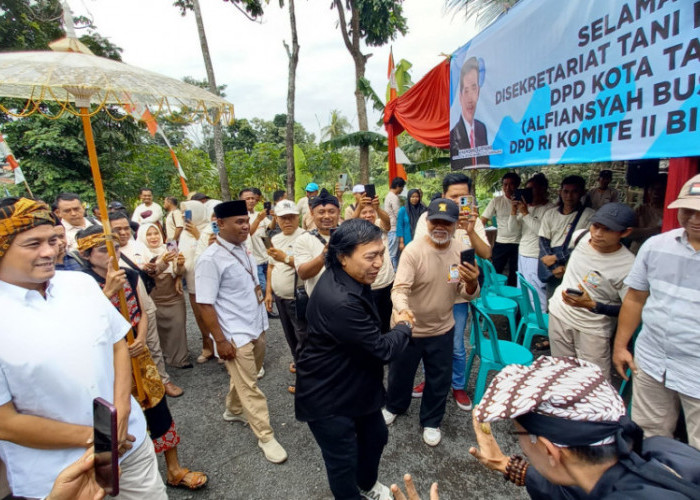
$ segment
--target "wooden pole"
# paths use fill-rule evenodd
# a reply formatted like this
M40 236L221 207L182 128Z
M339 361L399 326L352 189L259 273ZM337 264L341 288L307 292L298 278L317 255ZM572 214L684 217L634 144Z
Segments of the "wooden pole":
M89 111L87 107L81 107L80 111L91 168L101 220L107 239L106 244L110 257L112 257L114 270L118 270L119 266L115 251L113 242L111 238L112 233L108 217L108 213L102 180L98 162L91 123L89 115ZM146 398L141 377L140 369L137 358L131 358L133 375L135 380L138 398L140 402L144 402ZM129 314L123 287L119 292L120 311L124 318L131 324L131 319ZM127 334L127 341L130 346L135 341L132 329L131 328Z

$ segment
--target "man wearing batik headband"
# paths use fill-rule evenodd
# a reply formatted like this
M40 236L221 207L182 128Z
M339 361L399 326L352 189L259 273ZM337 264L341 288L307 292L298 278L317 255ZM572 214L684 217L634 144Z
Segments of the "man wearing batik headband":
M44 204L25 199L10 198L0 201L0 306L3 316L0 340L0 457L6 463L13 493L17 496L36 498L47 496L59 471L83 455L93 437L92 418L93 397L102 397L117 407L118 441L120 460L120 498L129 499L151 498L162 499L167 497L151 442L146 438L146 423L139 405L131 396L131 369L128 351L124 337L130 326L103 295L94 280L80 272L56 271L54 266L58 245L49 208ZM81 312L78 316L67 304L81 303Z
M471 447L469 452L488 468L502 473L506 479L520 486L524 485L532 498L564 499L577 498L633 498L637 499L700 498L700 451L669 438L655 437L644 440L642 430L627 417L624 403L597 365L574 358L539 357L531 366L509 365L496 375L473 414L473 422L479 448ZM517 455L505 457L491 433L490 422L513 420L521 448L529 461Z

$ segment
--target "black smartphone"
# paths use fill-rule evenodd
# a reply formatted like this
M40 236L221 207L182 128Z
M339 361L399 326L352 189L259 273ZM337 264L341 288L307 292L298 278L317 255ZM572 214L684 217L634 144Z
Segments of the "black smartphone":
M523 201L523 193L524 189L516 189L513 196L513 200L516 201Z
M264 202L263 206L265 210L267 215L270 215L270 212L272 207L272 203L268 201L266 202Z
M366 184L368 185L364 185L365 191L365 196L369 197L369 198L373 199L376 195L375 185L373 184Z
M573 288L567 288L566 291L566 293L570 295L579 296L579 297L583 295L583 291Z
M94 445L95 457L94 461L95 477L98 484L109 496L117 496L119 492L118 451L117 411L114 406L102 398L93 399L93 413Z
M265 235L266 236L260 236L263 241L264 244L266 249L270 249L273 248L272 242L270 237Z
M460 261L463 263L467 263L471 265L475 265L475 251L472 247L472 249L463 250L460 255Z
M527 204L531 204L533 201L533 189L531 188L525 188L521 190L522 192L522 200Z

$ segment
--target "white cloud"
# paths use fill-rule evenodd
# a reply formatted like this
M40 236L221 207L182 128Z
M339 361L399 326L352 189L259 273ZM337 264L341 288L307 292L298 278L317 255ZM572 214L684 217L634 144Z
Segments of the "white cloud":
M225 84L227 99L234 104L237 117L272 119L276 113L286 113L287 73L287 56L281 40L291 40L287 8L281 10L274 1L267 5L262 23L249 22L234 6L222 0L200 0L209 47L218 85ZM202 80L206 75L194 15L181 16L170 0L68 0L74 12L91 16L100 33L122 48L124 62L180 79L186 75ZM319 126L327 124L329 112L337 107L356 126L357 121L354 94L354 65L337 28L337 12L329 8L330 0L295 0L300 49L296 89L296 119L309 131L319 135ZM410 33L393 42L394 60L406 59L413 63L412 76L415 82L441 61L440 53L451 53L473 36L461 15L443 14L443 0L405 0L404 9ZM367 64L366 75L379 95L384 96L389 45L364 49L373 54ZM370 129L381 117L368 106Z

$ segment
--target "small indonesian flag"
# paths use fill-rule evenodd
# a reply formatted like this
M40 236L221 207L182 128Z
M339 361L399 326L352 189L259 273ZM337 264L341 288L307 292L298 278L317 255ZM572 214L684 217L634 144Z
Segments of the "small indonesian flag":
M19 184L25 182L25 178L21 169L11 150L5 141L1 133L0 136L0 159L4 169L8 168L14 172L14 176L15 184Z

